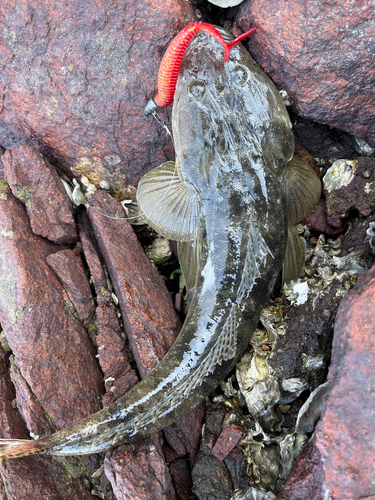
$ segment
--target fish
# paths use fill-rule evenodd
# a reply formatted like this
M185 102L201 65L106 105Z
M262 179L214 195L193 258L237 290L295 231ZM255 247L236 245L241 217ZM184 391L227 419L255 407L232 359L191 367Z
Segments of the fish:
M248 51L239 43L234 44L232 35L221 27L216 28L224 42L231 45L227 61L223 61L223 41L205 31L195 32L184 54L173 91L172 129L175 148L175 162L168 161L147 173L139 182L137 198L143 216L160 235L178 242L178 256L188 289L189 308L183 327L173 346L157 367L140 383L111 405L65 429L36 440L0 440L0 459L39 453L58 455L80 455L101 452L144 438L168 426L190 411L212 392L234 367L247 346L280 273L285 281L298 277L303 267L305 248L295 225L312 210L320 196L320 182L312 167L294 155L294 143L291 123L282 98L272 82L252 59Z

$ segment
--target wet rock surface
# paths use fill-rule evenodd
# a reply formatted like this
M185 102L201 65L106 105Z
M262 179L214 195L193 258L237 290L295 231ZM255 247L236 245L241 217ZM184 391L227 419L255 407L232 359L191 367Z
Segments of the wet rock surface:
M8 151L3 155L2 160L4 167L4 175L14 195L25 204L33 232L59 244L66 244L75 243L78 239L73 216L72 207L64 188L54 168L49 165L34 149L28 146L19 146Z
M235 21L244 32L254 25L258 29L248 42L250 51L264 71L279 85L287 91L300 115L328 124L363 138L371 145L375 146L375 132L373 126L374 88L374 69L367 54L374 51L374 40L371 36L374 19L374 10L371 2L362 3L360 10L348 0L327 4L316 1L307 4L302 0L289 1L287 9L283 1L248 0L240 5Z
M374 432L375 426L373 389L375 385L374 359L375 353L375 342L372 304L375 299L375 267L373 266L360 280L354 289L344 297L339 308L335 325L335 333L332 348L332 356L328 379L332 384L332 389L326 404L326 410L317 426L316 445L322 457L326 488L332 498L346 499L371 497L373 493L372 479L375 462L372 443L375 437Z
M0 29L5 35L1 41L1 67L0 90L1 96L0 143L8 149L21 144L33 145L55 163L79 176L83 174L98 185L101 180L109 182L111 193L115 193L123 199L126 194L134 194L134 188L129 190L128 185L135 185L146 171L173 157L171 142L161 133L156 121L144 118L142 112L147 101L156 91L157 73L161 58L171 39L188 24L197 20L195 6L181 0L155 0L142 4L142 16L139 10L139 4L130 0L93 4L81 0L44 3L40 1L21 3L11 0L1 6Z

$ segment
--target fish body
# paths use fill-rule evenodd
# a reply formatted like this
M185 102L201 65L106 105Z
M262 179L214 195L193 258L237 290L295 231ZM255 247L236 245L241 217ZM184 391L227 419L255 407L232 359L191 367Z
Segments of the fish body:
M315 205L318 187L307 205L303 190L317 185L312 172L302 166L303 175L288 174L294 146L291 124L282 99L272 83L253 61L247 51L239 44L231 50L229 60L224 63L220 44L204 32L194 37L183 60L176 88L172 119L176 156L176 162L167 162L147 174L140 182L137 196L142 212L152 227L165 237L178 241L179 258L191 299L188 315L178 338L164 359L143 381L110 406L68 428L36 441L3 441L0 450L0 458L42 452L59 455L85 454L108 450L121 444L135 441L163 429L191 410L215 388L235 365L250 339L283 265L292 268L301 249L290 226L290 221L298 218ZM229 32L218 28L225 40L230 40ZM293 249L289 264L285 260L289 247Z

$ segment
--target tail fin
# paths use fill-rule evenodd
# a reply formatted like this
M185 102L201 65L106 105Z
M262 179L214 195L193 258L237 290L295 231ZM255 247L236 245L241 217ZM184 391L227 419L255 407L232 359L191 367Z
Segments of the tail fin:
M18 457L30 455L42 452L46 447L38 440L14 439L0 439L0 459Z

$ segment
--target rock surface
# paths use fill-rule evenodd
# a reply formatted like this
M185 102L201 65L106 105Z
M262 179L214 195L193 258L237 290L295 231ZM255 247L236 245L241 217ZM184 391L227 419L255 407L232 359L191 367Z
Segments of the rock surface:
M17 459L3 460L0 466L0 498L10 500L27 500L34 499L36 491L38 497L53 500L90 500L92 494L83 485L78 476L73 473L74 467L72 463L69 473L55 460L48 457L37 457L33 456ZM16 395L8 371L8 356L0 346L0 436L7 438L29 438L26 427L15 408L13 402Z
M334 385L327 400L325 412L317 426L316 445L322 457L326 488L333 499L347 500L373 497L373 477L375 465L375 458L372 444L375 440L374 390L375 384L375 330L373 321L375 297L375 267L373 266L360 280L354 289L344 297L339 307L336 320L331 363L327 380Z
M282 490L275 499L277 500L322 500L324 497L323 485L324 487L324 473L320 453L313 440L303 451L298 461L295 465L286 482Z
M143 4L140 12L138 3L131 0L121 0L110 3L94 3L78 0L22 2L10 0L0 5L0 31L5 34L0 43L0 138L0 143L8 149L26 143L34 146L56 164L69 169L79 176L83 174L96 184L101 180L109 181L112 194L116 193L122 199L134 193L134 189L127 189L130 184L135 185L146 171L173 157L173 146L155 120L143 117L143 107L156 90L157 74L162 55L172 38L189 23L197 20L196 7L182 0L152 0Z
M159 274L151 265L130 225L126 220L122 219L124 213L118 201L110 198L107 192L99 190L91 198L88 212L102 253L105 259L114 288L119 301L123 317L124 326L142 379L153 369L169 350L177 335L180 327L180 323L176 313L170 296ZM118 221L104 216L119 217Z
M276 84L287 90L299 114L341 129L364 139L371 145L375 146L375 132L373 118L375 102L374 92L375 70L371 62L371 55L375 49L375 40L372 35L375 12L373 0L360 2L360 8L349 0L338 1L323 3L316 0L308 3L303 0L295 0L287 2L283 0L248 0L241 5L235 18L237 24L246 32L251 26L257 26L257 31L248 39L249 48L258 63Z
M78 240L73 217L72 205L56 172L40 155L36 150L29 146L19 146L6 152L2 158L5 177L11 187L13 194L25 204L32 229L34 233L45 237L58 244L67 244L74 243Z
M61 283L43 259L60 248L32 233L24 206L9 193L5 198L0 199L0 217L2 224L0 239L1 250L0 308L0 321L10 346L17 359L17 365L23 377L48 416L60 427L64 427L100 409L98 401L102 393L102 378L92 345L83 325L67 312ZM76 351L80 353L79 358L73 355Z
M326 198L327 212L327 222L336 228L342 226L342 219L348 216L351 210L357 210L361 216L368 216L375 207L375 184L374 180L375 174L375 160L370 158L361 157L355 160L356 166L354 167L347 166L346 169L350 171L351 179L347 184L343 183L336 188L330 189L331 185L325 182L330 172L329 169L323 180L324 192ZM341 168L340 175L341 180L345 174ZM330 168L334 168L335 164Z
M46 262L60 279L67 294L69 300L73 307L72 313L77 315L78 319L88 328L94 317L95 311L95 304L79 252L67 249L50 255L46 258Z
M168 469L165 464L164 456L160 451L160 444L157 434L135 444L122 446L107 454L105 461L105 469L107 476L110 480L117 500L148 500L151 498L159 500L175 500L176 498L174 489Z
M321 198L318 203L313 210L301 223L309 228L310 230L332 236L342 233L345 227L342 223L337 227L333 226L328 223L327 217L327 209L325 200Z
M247 464L244 456L241 450L237 447L232 447L232 442L224 437L229 435L226 429L233 429L235 424L225 424L225 420L228 416L225 410L220 404L216 405L209 404L207 408L207 413L200 450L192 473L194 486L193 490L200 500L228 500L233 497L235 489L247 487L249 483L249 478L246 474ZM236 440L242 432L239 426L235 426L235 432ZM214 455L219 454L220 459ZM216 454L214 451L216 445Z

